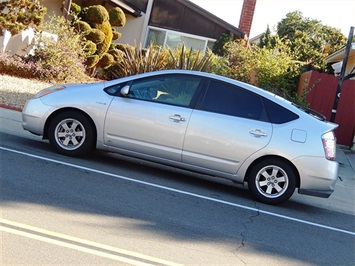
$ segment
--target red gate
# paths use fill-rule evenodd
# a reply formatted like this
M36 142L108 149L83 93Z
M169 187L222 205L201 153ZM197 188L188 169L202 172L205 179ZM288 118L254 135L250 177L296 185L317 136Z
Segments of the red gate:
M332 110L338 83L338 78L332 75L316 72L318 71L308 71L310 72L303 73L300 78L298 94L301 95L305 89L307 94L306 99L310 106L309 107L321 113L326 116L327 120L330 120ZM347 80L343 82L340 99L338 103L338 107L335 119L335 123L339 125L338 129L335 131L337 139L337 143L343 145L352 146L353 139L355 131L355 80Z

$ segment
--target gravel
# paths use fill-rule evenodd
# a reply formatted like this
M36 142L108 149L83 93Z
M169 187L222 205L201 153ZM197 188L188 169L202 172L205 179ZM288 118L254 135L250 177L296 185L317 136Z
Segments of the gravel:
M9 107L15 109L21 110L24 106L27 100L33 97L36 93L45 88L54 85L53 83L43 82L38 80L21 78L5 75L0 75L0 107Z

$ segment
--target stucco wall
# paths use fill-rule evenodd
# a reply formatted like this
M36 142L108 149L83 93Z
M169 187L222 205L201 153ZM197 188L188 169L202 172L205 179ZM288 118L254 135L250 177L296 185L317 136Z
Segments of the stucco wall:
M122 37L115 42L126 44L128 44L132 45L141 43L143 46L144 36L145 32L142 32L145 30L144 23L146 14L141 15L143 16L137 18L133 18L133 17L128 15L126 16L127 22L125 26L121 28L118 28L118 32L122 33Z
M58 16L63 15L63 12L61 11L62 5L63 0L41 0L42 4L47 7L47 14L46 16L48 20L48 16L53 15L53 14Z

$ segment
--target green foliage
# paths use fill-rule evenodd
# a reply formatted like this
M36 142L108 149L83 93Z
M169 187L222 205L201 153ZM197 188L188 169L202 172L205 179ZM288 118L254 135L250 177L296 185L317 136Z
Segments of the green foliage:
M194 70L208 72L210 71L212 64L212 58L213 54L209 50L206 54L202 54L201 50L193 51L193 49L187 50L184 44L180 48L173 50L169 49L170 58L169 58L167 66L168 69L179 69Z
M269 26L267 26L265 33L264 32L260 38L260 42L259 45L262 49L262 47L266 47L270 48L275 46L276 44L275 36L274 38L271 34L271 32Z
M228 74L232 78L253 84L278 94L293 101L297 101L296 93L298 80L301 68L301 64L294 60L290 49L276 37L274 47L263 47L253 46L251 50L247 48L244 41L238 41L230 42L226 47L230 70Z
M120 62L115 61L117 62L111 66L105 74L108 79L116 78L134 75L142 73L165 69L166 63L166 53L162 47L158 47L150 45L147 49L142 49L142 45L135 47L124 45L117 45L116 48L120 49L123 53L116 54L121 58Z
M105 38L105 33L98 29L91 29L89 33L86 35L85 36L86 39L91 41L96 44L99 44L104 42Z
M112 9L109 12L109 21L112 26L121 27L125 26L126 22L126 17L124 13L120 8L117 7Z
M332 27L322 25L320 21L303 17L301 12L295 11L287 14L286 17L279 22L277 26L277 33L283 42L288 42L288 44L294 54L296 60L302 61L307 68L304 68L304 70L314 69L322 71L326 71L326 67L325 58L330 54L340 49L346 42L346 37L338 30Z
M121 50L116 49L112 49L107 52L112 55L114 59L115 62L120 63L122 59L124 56L124 52Z
M78 15L82 10L81 6L79 6L79 5L75 3L71 3L70 10L71 13L75 15Z
M113 35L112 40L117 40L123 35L121 33L117 31L113 28L112 31Z
M13 36L28 28L31 27L35 28L41 25L44 19L47 9L37 0L10 0L6 1L0 1L0 36L2 36L4 29L10 31Z
M97 45L97 49L96 53L100 58L109 50L113 37L112 29L110 24L109 21L106 21L101 24L94 24L94 28L99 30L103 32L105 37L103 41Z
M126 22L126 18L124 12L119 8L112 8L109 13L103 5L97 5L97 1L86 1L85 6L79 14L74 17L73 24L80 34L82 32L86 40L89 40L96 44L96 50L92 52L93 47L90 43L90 47L85 46L85 51L88 51L87 55L90 56L86 61L86 65L92 75L96 75L97 68L108 68L112 63L112 55L108 52L112 47L112 41L119 39L122 35L111 26L123 26ZM96 3L96 5L88 5L91 3ZM94 57L95 54L98 58Z
M47 72L34 73L32 74L36 77L47 80L53 80L69 82L74 81L87 80L88 77L85 74L85 68L83 64L85 55L81 41L81 36L77 34L71 24L63 17L58 17L53 15L47 23L42 25L36 35L38 42L34 50L34 54L27 57L26 62L35 64L40 69L45 69ZM58 40L56 41L42 34L42 31L49 32L58 35Z
M221 35L217 41L214 44L212 51L215 54L220 56L224 56L225 54L225 44L231 41L231 37L230 32L227 31L227 32L221 34Z
M88 56L92 55L96 52L97 48L97 45L93 42L89 40L84 44L84 45L83 49L86 55Z
M105 53L101 58L97 64L97 66L101 67L105 69L106 69L111 66L114 62L115 61L113 55L109 54L110 53Z
M87 56L86 59L85 66L86 64L87 68L92 68L98 63L100 59L98 55L89 55L91 56Z
M149 45L146 49L139 45L135 47L121 44L117 44L115 49L108 52L112 54L115 53L114 57L120 60L115 59L116 62L109 68L105 72L105 78L110 79L124 77L152 71L167 69L184 69L200 71L211 72L214 62L217 62L216 56L211 52L204 54L199 51L187 50L184 45L177 49L173 50L169 48L165 49L159 46Z
M79 32L85 34L90 33L91 29L92 30L90 25L86 22L78 20L73 23L73 27Z
M94 25L92 24L99 24L109 21L109 15L106 9L101 5L93 5L95 6L91 6L84 8L80 14L81 18L92 26Z

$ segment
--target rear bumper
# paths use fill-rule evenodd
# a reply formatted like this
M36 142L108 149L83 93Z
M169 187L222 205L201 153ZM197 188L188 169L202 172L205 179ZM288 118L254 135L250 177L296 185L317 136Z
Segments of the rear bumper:
M338 162L334 161L330 161L322 157L314 157L302 156L293 161L293 162L299 171L300 177L300 186L298 192L301 194L303 194L320 197L327 198L331 195L334 190L335 184L337 180L338 176L338 170L339 166Z

